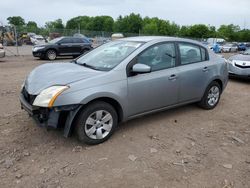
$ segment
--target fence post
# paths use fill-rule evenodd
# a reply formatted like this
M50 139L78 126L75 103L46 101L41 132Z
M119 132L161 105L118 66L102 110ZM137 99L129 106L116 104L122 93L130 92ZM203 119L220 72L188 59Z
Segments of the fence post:
M16 46L17 56L19 56L18 44L17 37L17 32L15 24L14 26L13 24L15 37L16 42Z

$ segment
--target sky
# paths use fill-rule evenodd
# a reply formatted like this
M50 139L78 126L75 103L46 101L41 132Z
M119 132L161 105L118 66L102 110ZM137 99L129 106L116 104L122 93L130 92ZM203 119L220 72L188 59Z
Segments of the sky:
M0 7L0 22L7 24L6 18L10 16L20 16L24 18L26 22L31 21L37 22L39 26L44 26L45 22L61 18L65 24L70 18L82 15L92 16L105 15L111 16L115 19L120 15L124 16L133 12L138 13L142 16L157 17L171 21L181 25L186 25L201 24L212 25L217 27L223 24L234 24L238 25L242 28L246 28L250 29L250 0L173 0L95 0L21 0L1 0Z

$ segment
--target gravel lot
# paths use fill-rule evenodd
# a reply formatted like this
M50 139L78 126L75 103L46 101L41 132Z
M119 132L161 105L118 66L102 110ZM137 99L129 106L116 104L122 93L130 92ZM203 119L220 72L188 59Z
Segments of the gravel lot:
M122 124L110 140L100 145L94 146L89 146L79 143L74 136L67 139L62 136L62 131L58 130L48 131L44 128L38 128L25 111L21 111L18 99L20 87L27 74L35 67L46 62L35 59L30 56L7 57L0 62L0 173L1 187L108 187L132 187L159 188L163 187L172 188L250 188L250 81L238 80L230 80L218 106L213 111L206 111L199 108L194 104L133 120Z

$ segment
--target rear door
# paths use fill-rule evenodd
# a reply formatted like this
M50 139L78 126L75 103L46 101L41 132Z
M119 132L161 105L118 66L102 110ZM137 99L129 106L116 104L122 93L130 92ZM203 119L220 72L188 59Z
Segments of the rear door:
M74 48L74 52L72 52L76 55L77 55L81 54L85 44L83 38L73 38L74 43L73 48Z
M195 100L199 100L202 97L206 87L207 87L209 80L209 76L211 71L212 65L209 61L208 58L208 53L206 49L201 46L195 44L183 42L179 42L181 43L178 43L179 61L179 80L180 84L179 101L181 103Z
M176 47L174 43L161 43L151 47L147 49L139 55L134 63L128 65L128 69L131 70L133 65L137 63L145 64L151 67L152 71L149 73L133 75L128 75L128 96L129 116L131 116L142 113L172 105L177 103L178 97L178 89L179 85L178 72L176 66Z

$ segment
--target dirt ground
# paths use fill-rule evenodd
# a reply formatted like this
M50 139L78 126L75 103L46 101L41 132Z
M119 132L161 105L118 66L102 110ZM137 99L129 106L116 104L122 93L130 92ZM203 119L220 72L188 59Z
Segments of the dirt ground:
M250 188L250 81L238 80L230 80L218 106L214 110L208 111L203 110L194 105L189 105L133 120L121 125L111 139L104 143L96 146L88 146L78 142L74 136L66 139L59 130L48 131L44 128L37 127L35 123L28 116L26 112L20 109L18 97L21 85L27 74L35 67L46 61L37 60L30 56L8 57L0 62L0 182L0 188L19 187L103 187L110 188L114 187L175 188Z

